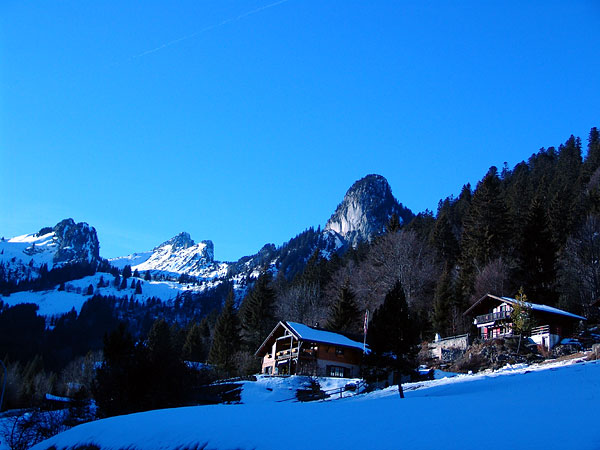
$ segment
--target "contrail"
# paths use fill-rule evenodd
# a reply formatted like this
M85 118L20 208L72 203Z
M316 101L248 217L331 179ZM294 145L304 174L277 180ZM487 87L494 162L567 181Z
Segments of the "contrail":
M222 26L242 19L246 17L287 2L290 0L279 0L279 1L265 5L243 13L235 17L230 18L213 25L208 26L189 35L169 41L155 48L143 52L130 58L131 59L136 59L156 52L181 42L192 38L208 31L218 28Z

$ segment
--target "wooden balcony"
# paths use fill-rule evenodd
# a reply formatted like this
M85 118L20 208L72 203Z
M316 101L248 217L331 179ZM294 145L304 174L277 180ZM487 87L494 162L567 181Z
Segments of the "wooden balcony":
M508 311L501 311L499 312L482 315L476 317L476 325L493 322L497 320L510 319L512 313Z
M550 326L548 325L545 325L541 326L535 327L531 329L531 336L539 335L544 334L550 333Z

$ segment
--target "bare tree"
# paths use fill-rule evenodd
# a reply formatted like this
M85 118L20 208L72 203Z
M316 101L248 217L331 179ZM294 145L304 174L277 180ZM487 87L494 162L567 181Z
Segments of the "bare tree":
M559 261L559 273L561 296L561 306L577 310L588 316L591 311L591 304L600 298L600 216L590 215L579 229L568 239Z
M290 287L278 293L277 304L277 317L282 320L288 320L313 325L317 323L324 323L327 309L322 294L319 283L303 282L290 286Z
M389 233L383 236L373 245L366 262L361 278L367 281L366 285L370 290L371 302L381 303L386 293L390 291L397 281L401 282L408 304L413 307L422 307L431 303L434 286L440 272L440 268L436 261L433 250L413 231L402 231L397 233Z
M474 291L471 297L471 304L478 300L484 295L488 293L501 296L506 295L509 287L510 275L510 268L506 261L501 256L489 262L482 270L477 273L474 286Z

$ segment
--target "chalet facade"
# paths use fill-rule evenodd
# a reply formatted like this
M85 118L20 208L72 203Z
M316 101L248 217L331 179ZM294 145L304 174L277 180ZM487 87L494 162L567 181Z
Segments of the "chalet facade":
M512 311L517 300L507 297L499 297L488 293L471 306L463 315L475 316L474 323L479 331L479 338L486 340L513 335ZM586 318L546 305L524 302L523 306L527 309L534 324L530 337L537 344L550 349L560 342L562 338L570 336L574 331L578 323Z
M307 375L351 378L360 376L360 368L363 352L363 344L352 340L340 334L314 328L298 323L293 322L281 321L277 325L254 354L262 358L262 364L261 373L273 375Z

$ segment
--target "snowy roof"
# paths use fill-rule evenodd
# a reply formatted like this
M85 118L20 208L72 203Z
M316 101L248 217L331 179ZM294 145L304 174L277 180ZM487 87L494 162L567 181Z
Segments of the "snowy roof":
M349 347L357 348L361 350L363 349L363 344L352 340L340 334L332 332L312 328L303 324L292 322L285 322L291 330L296 334L298 338L303 340Z
M547 313L560 315L568 317L579 320L587 320L586 318L563 310L546 305L527 302L523 302L526 308L533 310ZM491 294L487 294L473 304L464 314L465 315L475 308L480 303L487 298L491 298L497 301L504 302L511 304L516 304L518 300L508 297L499 297Z
M276 334L276 331L282 327L287 330L298 339L301 340L334 345L360 349L363 350L363 343L352 340L343 335L328 331L313 328L306 325L294 322L280 321L274 328L255 353L255 355L260 356L267 345ZM366 352L370 351L367 345Z
M530 309L549 313L562 315L574 318L581 320L588 320L583 317L560 309L545 305L532 303L528 302L523 302L526 308L530 308ZM505 301L509 303L513 304L517 303L517 300L507 297L500 297Z

